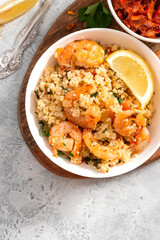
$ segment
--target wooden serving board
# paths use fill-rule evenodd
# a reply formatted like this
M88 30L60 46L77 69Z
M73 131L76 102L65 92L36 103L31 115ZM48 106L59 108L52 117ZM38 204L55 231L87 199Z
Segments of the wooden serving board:
M39 162L47 169L55 174L65 177L78 179L79 178L85 178L80 176L73 174L61 168L55 164L49 159L47 158L37 145L32 136L27 123L25 112L25 97L26 89L30 74L36 63L43 53L55 42L66 35L72 32L86 28L83 23L78 23L77 18L78 20L78 8L85 7L97 2L97 0L76 0L73 4L68 7L58 18L48 32L40 45L33 58L26 73L20 89L18 101L18 120L21 132L23 136L25 141L32 153ZM160 158L160 147L155 154L144 164L150 163ZM160 48L160 44L146 44L156 53ZM66 27L71 23L76 23L76 25L71 31L66 31ZM124 31L115 22L109 27L119 30ZM68 11L74 11L76 15L68 15Z

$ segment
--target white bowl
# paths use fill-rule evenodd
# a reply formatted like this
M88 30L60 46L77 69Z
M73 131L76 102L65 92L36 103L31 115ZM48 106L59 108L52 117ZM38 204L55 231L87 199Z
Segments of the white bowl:
M155 43L160 43L160 38L158 38L158 37L154 39L150 38L144 37L134 32L127 27L120 19L117 15L114 9L112 4L112 0L107 0L108 5L111 12L117 23L127 32L133 36L143 41Z
M29 79L27 88L26 93L25 103L26 115L29 127L34 139L39 147L48 158L56 164L62 168L70 172L83 176L95 178L99 178L110 177L122 174L132 170L136 168L142 164L153 155L160 145L160 109L159 105L160 101L160 96L159 92L160 88L160 76L159 72L160 66L160 62L156 55L144 44L140 41L125 33L119 31L108 29L99 28L97 29L82 30L71 34L61 39L52 45L40 58L36 64L31 74ZM120 166L116 166L110 169L109 173L102 173L98 172L90 166L84 163L79 165L71 164L69 160L61 157L56 158L52 156L52 148L49 143L47 137L40 136L39 131L39 125L35 115L35 106L36 106L34 90L42 73L44 68L48 65L57 63L53 54L58 47L64 47L69 43L79 39L88 39L103 43L110 44L118 44L118 45L131 50L135 52L145 59L145 60L149 65L154 75L156 92L155 93L155 97L156 111L153 118L153 122L149 129L151 134L151 138L149 143L144 151L135 158L129 162Z

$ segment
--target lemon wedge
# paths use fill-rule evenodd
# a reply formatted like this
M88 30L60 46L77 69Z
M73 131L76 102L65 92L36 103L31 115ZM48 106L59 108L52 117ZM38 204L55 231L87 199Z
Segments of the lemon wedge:
M138 99L141 104L143 110L150 100L153 94L154 88L154 81L152 73L148 65L143 58L131 51L125 50L119 50L109 55L106 59L106 60L110 65L111 68L116 72L118 77L121 78L132 92L134 96Z
M0 6L0 24L3 24L8 22L18 17L26 12L34 6L38 0L10 0L5 3L1 5Z

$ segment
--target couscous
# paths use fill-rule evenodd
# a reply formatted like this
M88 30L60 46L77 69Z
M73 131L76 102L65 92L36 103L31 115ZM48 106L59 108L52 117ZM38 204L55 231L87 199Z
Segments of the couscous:
M109 66L105 59L107 55L120 49L117 45L109 46L103 46L88 40L79 40L80 44L84 45L83 41L88 41L88 44L92 45L89 51L93 53L90 56L86 51L78 53L78 57L74 55L74 51L72 52L73 43L69 44L69 50L72 54L72 59L68 60L68 56L65 50L58 49L55 54L59 63L54 66L47 66L44 70L42 75L35 90L36 99L37 105L35 111L38 120L41 124L41 131L43 135L49 137L49 141L53 148L53 156L64 155L69 158L72 163L76 164L80 164L84 162L91 165L99 171L108 172L110 167L130 161L132 156L142 152L148 143L150 135L147 126L151 124L151 120L154 109L152 98L145 109L141 109L141 105L126 85ZM78 45L78 41L74 42Z

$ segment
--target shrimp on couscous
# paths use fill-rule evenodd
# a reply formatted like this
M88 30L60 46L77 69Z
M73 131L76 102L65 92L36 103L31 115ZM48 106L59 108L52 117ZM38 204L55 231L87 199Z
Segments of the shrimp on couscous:
M70 159L72 164L79 164L84 163L89 164L99 171L104 172L108 172L110 167L130 161L134 155L143 151L150 139L150 135L147 126L151 124L151 121L154 110L152 98L143 110L141 105L124 82L117 75L110 67L110 65L105 61L105 57L109 54L120 49L117 45L104 45L88 40L79 40L69 44L64 48L58 48L55 53L58 63L53 66L47 66L44 70L42 75L35 90L36 100L36 106L35 111L38 121L44 125L42 129L44 135L49 137L49 142L53 149L53 154L56 158L59 155L64 155Z

